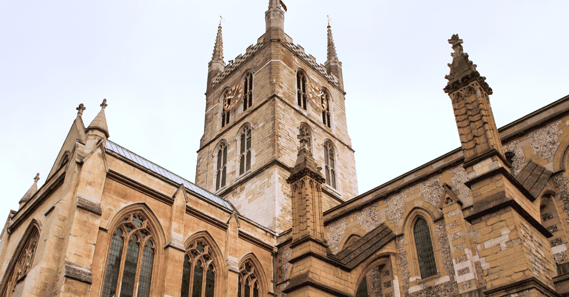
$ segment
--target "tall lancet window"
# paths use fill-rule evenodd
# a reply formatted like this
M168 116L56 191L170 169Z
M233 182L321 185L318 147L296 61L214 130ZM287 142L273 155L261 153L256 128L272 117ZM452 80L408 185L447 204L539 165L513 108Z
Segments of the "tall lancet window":
M259 297L259 290L260 292L258 277L257 277L255 269L249 261L247 261L240 267L239 282L238 293L238 297Z
M335 155L333 146L331 142L327 141L324 146L325 169L326 180L326 184L334 188L336 188L336 180L335 159Z
M121 296L128 297L134 296L141 297L146 297L150 296L150 290L156 245L154 241L152 232L149 228L147 219L140 213L134 213L127 216L122 220L113 232L106 268L102 296L107 297Z
M217 274L211 253L211 249L205 241L197 240L191 244L184 258L183 272L182 279L181 297L214 297L216 276Z
M251 128L247 127L242 130L240 137L240 175L251 170Z
M224 106L230 106L232 102L230 101L233 99L229 98L226 99L228 91L230 90L227 90L224 94L222 101L221 122L221 126L222 128L229 124L230 120L230 110L226 110L225 111Z
M248 73L245 77L244 82L244 88L243 107L243 111L252 106L253 83L253 75L252 73Z
M428 223L422 218L419 218L416 222L414 228L414 236L417 253L417 257L419 262L419 266L422 279L435 275L437 272L435 259L433 249Z
M322 121L326 127L331 127L330 114L330 105L331 101L330 100L330 96L328 92L324 91L322 96L321 99L321 104L324 109L322 112Z
M225 143L221 143L219 147L219 149L217 153L217 164L216 185L216 190L218 190L226 185L226 175L227 167L226 169L227 157L227 146Z
M15 260L14 264L8 267L7 273L5 275L5 282L1 296L13 296L18 283L25 277L32 267L39 239L39 231L35 226L28 229L17 249L13 257ZM21 282L19 286L22 286Z
M297 101L298 105L302 108L306 110L307 109L306 104L307 100L306 85L307 83L305 74L298 70L297 75Z

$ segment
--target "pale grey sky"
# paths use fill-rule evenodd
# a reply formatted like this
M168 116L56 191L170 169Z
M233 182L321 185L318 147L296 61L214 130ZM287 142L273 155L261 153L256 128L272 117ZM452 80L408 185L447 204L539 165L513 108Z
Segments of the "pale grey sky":
M264 32L264 14L269 0L165 1L115 0L85 1L18 1L0 1L0 135L2 142L0 149L0 221L4 222L9 210L18 208L18 201L32 184L35 173L40 172L42 185L76 115L76 107L80 102L88 106L83 118L87 126L97 113L103 97L109 99L106 111L111 140L189 179L194 180L198 144L203 131L207 64L211 57L219 16L223 16L224 53L226 62L240 54ZM349 132L355 149L360 194L443 154L460 146L450 100L443 91L452 49L446 41L455 33L459 33L465 50L494 91L491 100L497 125L501 126L569 94L569 26L566 16L569 9L569 1L394 1L284 0L288 8L285 18L285 31L321 64L326 60L326 16L330 14L338 55L343 64Z

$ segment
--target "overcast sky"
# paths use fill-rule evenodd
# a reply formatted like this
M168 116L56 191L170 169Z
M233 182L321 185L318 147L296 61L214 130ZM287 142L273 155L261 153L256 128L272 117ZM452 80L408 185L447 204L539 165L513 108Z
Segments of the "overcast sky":
M198 145L203 133L207 64L211 58L219 17L223 16L224 61L232 60L264 33L264 16L269 0L151 1L130 0L68 1L0 1L0 140L0 221L4 221L10 209L17 209L19 200L33 183L33 177L39 171L42 185L76 116L76 106L83 102L87 108L83 118L87 126L98 112L103 98L109 99L106 111L111 140L190 180L194 180ZM326 23L330 14L338 55L343 64L348 126L355 152L360 194L460 146L450 100L443 90L452 50L447 41L455 32L464 40L464 48L494 91L491 101L497 125L502 126L569 94L569 26L567 16L569 1L394 1L284 0L288 8L285 18L285 31L321 64L326 60Z

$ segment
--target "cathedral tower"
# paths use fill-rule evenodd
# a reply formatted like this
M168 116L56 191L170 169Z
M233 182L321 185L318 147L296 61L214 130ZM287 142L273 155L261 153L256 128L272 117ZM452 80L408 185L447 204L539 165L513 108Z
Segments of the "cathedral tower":
M292 172L299 144L296 135L307 135L314 158L323 167L321 171L326 180L322 187L324 211L358 194L354 154L347 128L341 63L337 56L330 25L328 29L327 64L318 64L313 56L305 53L302 47L294 44L292 39L284 31L285 6L282 1L270 0L268 9L265 14L266 32L242 54L224 64L221 31L219 27L212 60L209 64L204 133L199 147L196 175L196 183L231 202L244 215L278 232L292 228L290 186L285 182Z

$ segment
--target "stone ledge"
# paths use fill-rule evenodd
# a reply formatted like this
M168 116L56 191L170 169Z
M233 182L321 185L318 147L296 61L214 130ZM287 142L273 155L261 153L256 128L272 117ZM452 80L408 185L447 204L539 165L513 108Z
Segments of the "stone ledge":
M292 278L289 284L283 291L283 293L289 293L301 288L308 286L310 286L323 291L331 294L335 296L349 297L353 297L353 295L347 293L331 287L320 283L313 279L309 277L309 271Z
M551 288L535 277L524 279L519 281L507 284L506 285L484 291L484 296L490 297L499 296L508 296L520 292L532 289L534 289L540 292L545 296L556 297L562 296Z
M101 204L99 203L95 203L84 198L78 196L77 201L77 207L79 208L87 211L100 216L102 213Z
M74 263L66 261L65 263L64 270L65 270L64 277L76 280L84 283L91 284L92 284L92 276L91 269L87 267Z

